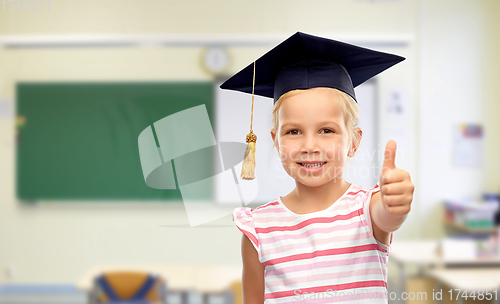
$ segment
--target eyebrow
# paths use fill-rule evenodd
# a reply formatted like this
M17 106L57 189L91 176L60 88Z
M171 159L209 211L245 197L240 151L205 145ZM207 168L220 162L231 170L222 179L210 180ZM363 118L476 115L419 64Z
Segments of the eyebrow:
M337 123L333 121L320 121L322 122L318 122L316 123L320 125L329 124L333 124L337 126L338 127L340 127L341 126ZM283 128L287 126L288 125L300 125L300 123L296 122L291 121L293 122L288 122L282 125L281 128Z

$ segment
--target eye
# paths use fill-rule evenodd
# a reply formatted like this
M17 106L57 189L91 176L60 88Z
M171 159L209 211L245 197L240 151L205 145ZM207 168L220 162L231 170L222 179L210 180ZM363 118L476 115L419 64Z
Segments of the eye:
M294 135L299 133L292 133L295 132L300 132L297 130L291 130L286 133L284 134L289 134Z
M323 129L323 131L329 131L325 133L328 133L326 134L331 133L335 133L335 131L331 129Z

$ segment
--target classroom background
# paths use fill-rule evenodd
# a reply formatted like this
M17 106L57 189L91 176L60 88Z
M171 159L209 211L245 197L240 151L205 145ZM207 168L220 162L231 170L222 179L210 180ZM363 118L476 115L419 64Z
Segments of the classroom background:
M407 59L359 88L368 101L360 114L364 127L365 157L354 164L354 168L376 164L364 178L355 170L350 179L374 186L382 159L380 152L390 138L398 143L396 166L410 172L415 189L411 212L403 226L395 232L389 259L388 290L398 295L390 303L435 303L431 292L443 289L443 302L494 303L500 287L499 203L500 187L500 85L500 35L500 2L495 0L449 0L227 1L179 1L7 0L0 3L0 303L96 303L103 300L96 280L101 274L117 273L113 286L126 292L139 287L146 274L155 274L165 280L156 285L159 303L241 303L241 235L228 210L241 206L255 207L294 188L290 178L264 180L265 172L280 173L279 166L259 173L262 179L241 190L236 200L225 192L227 181L213 180L199 188L203 200L184 205L180 195L195 178L178 175L172 187L156 184L155 167L144 158L153 139L149 126L177 112L205 104L200 118L209 118L219 149L205 151L224 156L221 162L239 175L238 166L241 157L250 124L251 95L222 92L217 85L297 31L339 40L403 56ZM256 97L254 113L259 168L277 164L269 133L272 100ZM449 289L492 292L492 300L466 299L455 291L450 301ZM212 173L209 160L196 166ZM402 292L414 292L414 298L401 299ZM420 300L415 293L426 291L428 300ZM187 138L179 146L195 141Z

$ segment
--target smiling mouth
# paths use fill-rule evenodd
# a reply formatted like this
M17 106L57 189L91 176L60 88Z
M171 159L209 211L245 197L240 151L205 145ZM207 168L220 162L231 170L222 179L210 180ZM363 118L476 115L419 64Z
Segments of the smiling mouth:
M300 165L306 168L318 168L324 165L325 164L327 163L325 162L321 162L313 164L297 163Z

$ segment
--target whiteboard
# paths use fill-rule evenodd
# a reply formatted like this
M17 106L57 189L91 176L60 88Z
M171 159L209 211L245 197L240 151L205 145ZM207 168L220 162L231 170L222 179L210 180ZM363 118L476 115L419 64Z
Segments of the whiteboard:
M349 160L345 169L344 179L348 182L358 184L364 187L374 187L378 181L380 173L379 163L378 159L380 154L380 147L378 147L378 114L377 91L377 83L375 79L371 79L355 88L355 92L359 107L359 126L363 131L361 143L354 157Z

